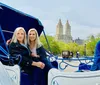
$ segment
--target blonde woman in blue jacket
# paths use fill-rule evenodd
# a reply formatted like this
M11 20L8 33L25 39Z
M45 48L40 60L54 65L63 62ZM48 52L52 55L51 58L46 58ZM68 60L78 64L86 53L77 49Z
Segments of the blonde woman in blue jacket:
M36 29L35 28L31 28L28 32L28 46L32 53L31 52L31 56L33 56L33 60L39 62L37 61L39 61L43 63L44 63L45 67L42 69L46 80L47 82L47 78L48 72L51 68L53 68L52 64L47 60L45 49L43 47L42 43L40 42L38 34ZM34 71L33 73L35 73ZM35 59L36 60L34 60L34 59ZM37 68L37 67L36 66L36 68ZM35 69L34 70L35 72ZM37 74L36 73L36 75L37 75ZM38 78L39 78L39 77L38 76Z

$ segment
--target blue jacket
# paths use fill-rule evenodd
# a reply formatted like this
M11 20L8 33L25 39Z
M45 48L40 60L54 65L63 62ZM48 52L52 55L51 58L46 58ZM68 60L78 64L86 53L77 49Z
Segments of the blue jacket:
M38 55L40 56L39 61L43 62L45 65L45 69L49 71L52 67L53 68L52 64L51 63L47 58L46 56L47 56L44 48L43 47L43 46L40 47L36 49Z

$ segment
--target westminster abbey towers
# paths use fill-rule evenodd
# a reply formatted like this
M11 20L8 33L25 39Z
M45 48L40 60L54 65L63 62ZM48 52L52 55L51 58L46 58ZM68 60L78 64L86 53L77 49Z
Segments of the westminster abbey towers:
M56 27L56 37L55 35L56 40L65 42L66 43L72 42L71 29L71 27L68 21L68 19L65 25L65 27L63 27L61 20L60 18L59 21Z

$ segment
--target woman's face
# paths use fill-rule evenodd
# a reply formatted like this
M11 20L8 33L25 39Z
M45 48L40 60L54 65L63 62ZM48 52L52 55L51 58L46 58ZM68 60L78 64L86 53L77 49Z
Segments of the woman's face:
M17 39L20 43L23 43L25 34L23 30L19 30L16 35Z
M36 40L36 32L34 31L30 31L29 36L28 34L29 38L29 39L31 42Z

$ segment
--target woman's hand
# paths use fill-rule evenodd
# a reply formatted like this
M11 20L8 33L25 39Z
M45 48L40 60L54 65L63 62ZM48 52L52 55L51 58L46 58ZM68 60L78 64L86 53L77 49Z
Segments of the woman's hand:
M36 54L32 53L31 56L34 57L38 57L39 59L40 56Z
M42 70L45 66L45 64L39 61L38 63L37 61L37 67L41 68Z
M6 41L6 45L9 45L11 41L11 39L10 39Z
M44 63L39 61L40 62L33 62L32 65L35 66L40 67L38 68L44 69L45 65Z

